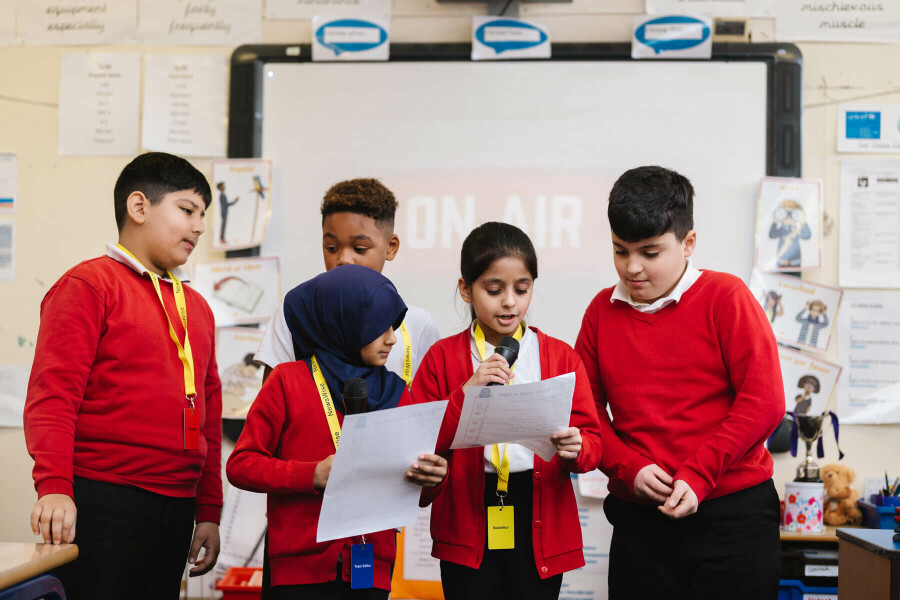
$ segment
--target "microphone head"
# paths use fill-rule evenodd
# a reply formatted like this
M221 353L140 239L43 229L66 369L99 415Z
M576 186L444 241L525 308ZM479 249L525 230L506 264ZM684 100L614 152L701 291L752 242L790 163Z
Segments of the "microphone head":
M517 358L520 347L519 342L514 337L508 336L503 337L495 348L495 353L501 354L507 361L510 367L512 367Z
M344 384L342 392L346 415L366 412L366 408L368 396L366 383L364 379L360 378L353 378L347 380Z

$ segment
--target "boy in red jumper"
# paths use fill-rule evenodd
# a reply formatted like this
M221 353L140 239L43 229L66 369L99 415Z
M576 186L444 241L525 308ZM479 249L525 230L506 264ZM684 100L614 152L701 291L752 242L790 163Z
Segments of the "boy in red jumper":
M767 318L743 281L729 274L695 269L689 260L697 244L693 225L693 188L686 178L662 167L641 167L625 172L611 190L608 211L619 284L601 291L587 308L576 346L586 368L598 407L604 444L600 467L610 478L610 494L603 507L614 529L610 552L609 598L689 599L731 597L757 600L777 597L780 551L778 498L772 480L773 462L763 443L779 423L785 409L777 347Z
M69 599L142 598L152 599L177 598L186 561L194 564L190 576L205 574L215 565L219 549L218 523L222 504L221 463L221 389L214 353L213 313L199 294L181 284L185 276L181 270L205 229L202 220L212 195L205 177L184 159L162 153L146 153L125 166L116 183L113 197L120 244L108 244L105 256L85 261L66 272L47 293L41 305L41 321L24 413L25 440L35 463L33 474L38 498L31 516L32 529L48 543L77 543L80 557L59 572ZM205 555L197 561L201 546Z

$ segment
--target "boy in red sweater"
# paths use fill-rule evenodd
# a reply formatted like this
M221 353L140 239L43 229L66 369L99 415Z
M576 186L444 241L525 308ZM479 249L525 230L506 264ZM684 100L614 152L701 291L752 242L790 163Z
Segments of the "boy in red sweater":
M181 270L205 229L202 220L212 195L205 177L184 159L163 153L146 153L125 166L116 183L113 197L120 244L107 244L107 255L80 263L65 273L46 295L41 306L41 321L24 413L24 430L28 449L35 462L33 473L38 498L31 516L32 529L48 543L77 543L80 557L59 572L69 599L177 598L186 561L194 564L190 576L205 574L215 565L219 549L218 523L222 504L221 465L221 389L214 353L213 313L199 294L181 284L186 278ZM205 555L197 561L201 546Z
M611 190L608 212L619 284L601 291L587 308L576 346L586 368L598 407L605 449L599 466L610 478L610 494L603 507L614 529L610 552L609 598L689 599L731 597L757 600L777 597L780 554L778 498L772 480L773 462L763 443L779 423L785 409L777 347L766 315L743 282L730 274L695 269L689 260L697 244L693 225L693 188L686 178L662 167L641 167L625 172Z

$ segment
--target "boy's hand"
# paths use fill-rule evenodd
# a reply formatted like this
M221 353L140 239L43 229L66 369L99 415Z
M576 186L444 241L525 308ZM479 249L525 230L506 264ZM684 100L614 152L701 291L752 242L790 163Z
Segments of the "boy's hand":
M189 572L189 577L195 577L203 575L210 571L216 564L220 549L220 545L219 528L218 524L211 522L199 522L196 525L188 559L188 563L196 565ZM205 549L204 555L199 561L197 560L201 547Z
M644 467L640 470L635 478L633 489L634 494L639 498L652 500L659 503L665 502L673 492L672 486L673 482L672 477L656 464L652 464Z
M41 534L44 543L62 544L74 542L77 511L73 498L65 494L46 494L37 500L31 514L31 524L32 530L35 535Z
M407 480L423 487L434 487L440 484L446 476L448 463L446 459L438 455L432 454L422 454L418 456L418 462L412 464L411 469L407 471L406 476Z
M473 375L466 383L464 387L471 385L485 386L491 383L497 383L505 385L514 376L506 360L502 355L495 353L486 360L481 363Z
M326 487L334 459L334 455L330 455L325 459L318 463L315 469L313 484L316 489L322 490Z
M578 427L570 427L559 431L551 435L551 441L556 448L557 454L563 460L576 460L581 450L582 440Z
M673 491L669 498L658 509L664 514L674 520L682 518L697 512L699 502L696 495L687 483L683 480L676 480Z

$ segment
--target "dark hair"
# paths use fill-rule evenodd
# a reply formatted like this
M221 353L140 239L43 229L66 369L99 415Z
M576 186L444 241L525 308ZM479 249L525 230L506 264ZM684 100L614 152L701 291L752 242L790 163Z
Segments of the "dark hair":
M674 171L657 166L644 166L627 171L618 178L609 195L608 217L612 232L626 242L635 242L673 232L678 241L682 241L693 227L693 202L694 190L688 179Z
M460 266L461 278L470 287L490 266L496 260L508 257L517 257L522 260L534 280L538 278L537 257L532 241L522 230L510 224L492 221L484 223L470 232L462 244ZM472 308L472 318L476 316Z
M397 204L394 194L383 184L375 178L359 178L340 182L334 185L326 192L321 205L323 224L326 217L334 213L343 212L349 212L373 218L379 226L393 228Z
M120 233L125 223L127 209L126 200L134 191L139 191L145 195L152 205L157 205L166 194L184 190L192 190L202 196L207 209L211 202L211 189L204 175L186 160L177 156L160 152L148 152L138 156L125 166L117 179L114 190L114 204L116 223Z
M254 353L247 353L243 359L243 365L248 366L252 366L258 368L259 364L255 362L254 357Z
M811 375L804 375L799 379L797 387L801 388L808 384L813 385L813 393L819 393L820 389L820 382L815 376Z

